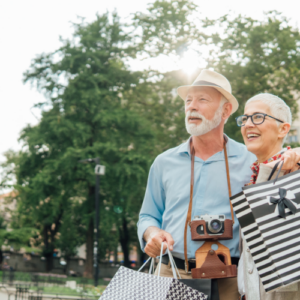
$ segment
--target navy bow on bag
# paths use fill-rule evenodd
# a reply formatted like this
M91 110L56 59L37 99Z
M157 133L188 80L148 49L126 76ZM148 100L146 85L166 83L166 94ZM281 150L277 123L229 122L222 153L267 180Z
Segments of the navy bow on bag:
M297 210L296 206L293 203L290 199L286 198L287 192L287 190L282 188L279 188L279 194L280 198L279 199L273 198L275 197L270 197L270 202L274 204L278 204L279 217L286 218L285 209L285 208L289 208L292 213L295 214Z

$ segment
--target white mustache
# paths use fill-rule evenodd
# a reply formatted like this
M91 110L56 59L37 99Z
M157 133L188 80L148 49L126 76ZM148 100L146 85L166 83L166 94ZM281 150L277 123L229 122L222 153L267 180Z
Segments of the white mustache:
M194 111L188 111L186 114L186 119L188 119L190 117L198 117L196 118L206 119L204 116Z

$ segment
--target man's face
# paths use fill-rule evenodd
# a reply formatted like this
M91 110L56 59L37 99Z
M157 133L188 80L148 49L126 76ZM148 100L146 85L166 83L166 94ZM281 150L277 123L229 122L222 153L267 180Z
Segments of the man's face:
M213 88L207 87L194 87L189 90L185 102L185 106L186 120L185 120L187 131L192 135L196 136L205 134L218 126L222 120L221 116L222 112L222 108L219 108L222 95L218 91Z

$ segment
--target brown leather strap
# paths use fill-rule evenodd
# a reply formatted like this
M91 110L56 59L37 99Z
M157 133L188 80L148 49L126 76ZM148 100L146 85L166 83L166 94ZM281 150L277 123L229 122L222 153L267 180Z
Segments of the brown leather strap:
M231 204L230 197L232 196L231 189L230 176L229 167L227 151L226 143L227 143L224 138L224 152L226 168L227 180L228 189L229 197L229 201L231 210L232 226L234 223L234 215L232 203Z
M194 168L195 150L193 145L192 138L190 140L191 166L191 173L190 194L190 199L189 204L186 221L185 223L184 240L184 251L186 272L188 272L189 268L189 264L187 254L187 233L188 225L190 225L192 212L193 193L194 181ZM230 199L231 195L231 190L230 177L228 159L226 146L227 140L224 135L224 152L226 169L227 179L228 190L229 194ZM229 201L231 209L232 224L234 224L234 217L233 208L231 203L229 199Z
M191 220L192 207L193 197L194 176L194 168L195 150L193 146L192 139L191 137L190 141L190 145L191 161L191 172L190 191L190 198L187 216L185 224L184 239L184 246L185 264L185 268L186 272L188 271L189 267L189 265L187 255L187 232L188 226Z

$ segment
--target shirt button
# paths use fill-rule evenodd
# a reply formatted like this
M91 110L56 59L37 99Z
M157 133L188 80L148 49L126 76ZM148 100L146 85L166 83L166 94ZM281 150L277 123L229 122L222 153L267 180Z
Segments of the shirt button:
M248 273L251 274L254 272L252 271L254 270L248 269Z
M250 249L248 247L246 251L249 252L250 252Z

